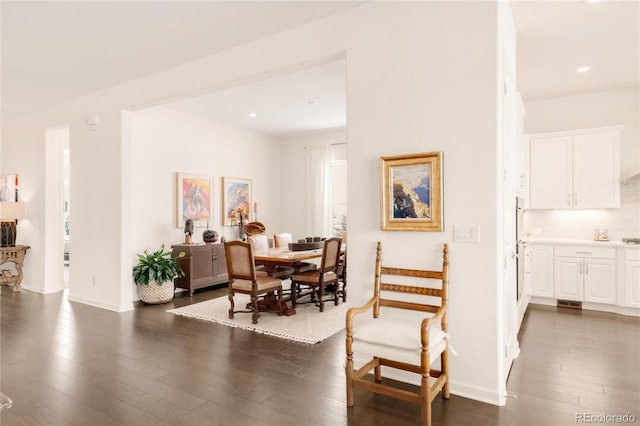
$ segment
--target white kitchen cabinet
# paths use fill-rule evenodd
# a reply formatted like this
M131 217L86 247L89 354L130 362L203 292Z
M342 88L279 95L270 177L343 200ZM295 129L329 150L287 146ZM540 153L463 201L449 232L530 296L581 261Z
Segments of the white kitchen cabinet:
M529 141L529 209L575 209L616 208L620 206L620 189L619 185L620 165L620 136L621 126L530 135Z
M528 247L531 257L530 275L531 289L531 296L553 298L554 296L553 254L554 250L552 245L546 245L530 244Z
M616 253L614 248L608 247L558 246L555 248L554 269L555 298L563 300L611 304L616 304Z
M625 249L624 272L624 305L628 307L640 308L640 250L627 248L629 249Z
M554 262L554 268L555 298L563 300L582 301L584 297L583 262L583 258L563 257L555 257Z

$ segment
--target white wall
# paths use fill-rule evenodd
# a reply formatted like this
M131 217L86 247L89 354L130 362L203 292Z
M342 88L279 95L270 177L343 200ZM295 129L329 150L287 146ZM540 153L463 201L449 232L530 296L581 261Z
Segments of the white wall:
M496 2L372 2L334 16L144 78L121 85L3 124L3 170L12 163L22 178L25 199L30 201L33 230L23 241L32 245L24 278L32 284L44 280L43 240L44 128L68 122L71 131L74 262L78 265L70 284L70 296L76 300L116 310L130 309L132 257L136 250L128 232L132 227L133 196L130 183L135 174L134 147L126 131L133 124L124 110L132 110L258 78L345 56L347 60L347 93L349 180L349 243L350 295L370 293L376 241L382 240L385 263L413 267L439 267L443 242L451 243L450 332L459 355L451 360L452 392L498 404L503 403L499 327L498 226L496 220L498 200L497 128L498 56ZM379 157L429 151L444 151L444 233L381 232L379 222ZM453 224L477 224L480 228L480 242L475 244L452 243ZM88 115L100 115L100 127L91 133L85 123ZM172 205L174 193L168 189L162 205ZM175 140L172 149L178 150L185 140Z
M585 95L525 102L526 113L524 127L526 134L619 125L624 125L621 135L620 152L621 180L640 172L640 86L618 90L594 93ZM621 187L621 207L617 209L606 209L586 211L564 211L528 210L525 216L525 232L531 232L533 228L540 228L543 233L540 237L593 239L597 228L609 228L609 239L618 240L625 237L637 237L640 233L640 192L636 189Z
M281 201L280 180L280 143L278 138L260 133L216 122L165 107L157 107L132 113L132 192L131 213L132 251L139 254L146 249L158 249L163 243L168 250L172 244L181 244L184 240L183 226L176 227L176 172L213 177L213 220L210 227L229 240L237 234L237 228L222 227L222 176L251 179L253 200L259 203L259 220L265 224L269 233L279 230ZM202 233L206 227L196 228L192 238L194 242L202 242Z

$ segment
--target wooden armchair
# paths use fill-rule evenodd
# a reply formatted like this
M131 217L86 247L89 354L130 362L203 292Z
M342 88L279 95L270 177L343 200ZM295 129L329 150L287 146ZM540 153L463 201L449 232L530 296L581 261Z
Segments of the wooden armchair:
M349 309L346 315L346 372L347 406L354 406L354 388L357 387L421 405L422 426L431 425L431 403L440 390L445 400L449 397L448 348L447 322L448 288L448 246L444 244L442 271L432 271L396 268L381 266L381 243L378 241L375 268L374 297L363 306ZM421 386L419 392L406 391L382 382L382 366L402 370L421 375ZM371 311L373 318L354 327L354 316ZM354 353L358 355L358 359L371 359L359 368L354 370ZM431 363L440 357L441 370L430 369ZM439 288L426 287L424 283L435 280L439 282ZM374 381L366 380L365 375L374 370ZM386 279L393 279L401 284L389 283ZM382 298L393 294L392 298Z
M258 296L268 293L277 292L277 304L279 308L278 315L282 315L282 283L279 278L271 277L266 274L256 274L255 262L251 244L240 241L224 242L224 245L229 278L228 295L230 303L229 318L233 319L235 313L242 312L252 312L252 320L253 324L257 324L259 316ZM251 299L251 310L234 310L234 297L235 293L249 294Z

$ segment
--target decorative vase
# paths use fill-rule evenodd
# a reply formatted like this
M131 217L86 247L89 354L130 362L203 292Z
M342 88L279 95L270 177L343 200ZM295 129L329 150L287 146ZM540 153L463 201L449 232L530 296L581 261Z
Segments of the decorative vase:
M159 284L154 280L147 285L138 285L138 290L141 301L148 304L159 304L166 303L172 300L174 296L174 285L173 281L167 281L161 284Z
M215 231L207 229L203 233L203 241L206 243L215 243L218 239L218 233Z

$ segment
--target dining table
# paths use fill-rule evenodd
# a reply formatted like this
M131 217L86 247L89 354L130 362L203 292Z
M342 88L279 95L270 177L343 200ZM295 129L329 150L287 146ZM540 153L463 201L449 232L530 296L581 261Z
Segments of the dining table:
M263 265L267 273L271 275L279 267L293 267L294 269L305 261L317 258L321 258L323 250L322 248L310 250L293 251L287 248L271 248L265 251L254 253L254 259L256 264Z
M309 250L293 251L287 248L271 248L261 252L254 253L254 260L257 265L262 265L267 274L272 275L276 272L278 268L291 268L297 272L297 269L308 265L305 261L321 258L323 253L323 248ZM269 292L259 303L259 309L266 311L274 311L279 310L275 294ZM295 314L295 308L287 306L286 302L291 298L283 298L283 305L282 310L283 314L289 316Z

